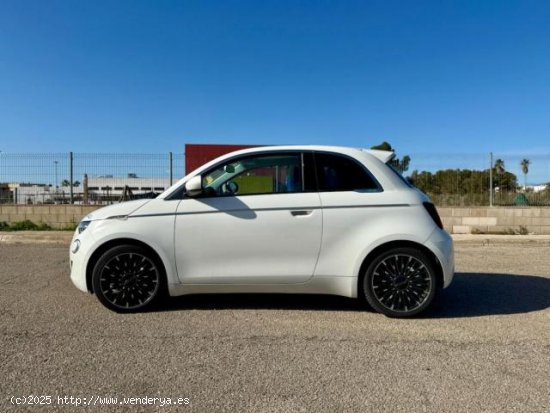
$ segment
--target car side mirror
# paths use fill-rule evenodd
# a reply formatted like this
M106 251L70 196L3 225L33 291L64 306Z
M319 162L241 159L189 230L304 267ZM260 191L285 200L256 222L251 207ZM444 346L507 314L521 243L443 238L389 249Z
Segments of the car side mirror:
M196 176L195 176L185 183L185 192L187 196L191 197L195 197L199 195L203 192L202 187L202 179L200 175Z

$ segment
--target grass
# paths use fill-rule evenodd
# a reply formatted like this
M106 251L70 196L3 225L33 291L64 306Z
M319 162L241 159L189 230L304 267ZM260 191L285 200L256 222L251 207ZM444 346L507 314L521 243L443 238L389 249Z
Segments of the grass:
M61 228L54 228L47 224L42 222L37 224L29 220L23 220L10 223L4 221L0 221L0 231L75 231L77 224L70 224L65 227Z

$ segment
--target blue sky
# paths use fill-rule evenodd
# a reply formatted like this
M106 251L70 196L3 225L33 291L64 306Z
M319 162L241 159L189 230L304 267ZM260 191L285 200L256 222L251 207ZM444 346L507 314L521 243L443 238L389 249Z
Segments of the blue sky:
M1 0L0 5L0 150L4 152L182 152L184 143L333 144L365 147L387 140L402 154L431 153L550 153L550 3L543 1L218 1L51 1Z

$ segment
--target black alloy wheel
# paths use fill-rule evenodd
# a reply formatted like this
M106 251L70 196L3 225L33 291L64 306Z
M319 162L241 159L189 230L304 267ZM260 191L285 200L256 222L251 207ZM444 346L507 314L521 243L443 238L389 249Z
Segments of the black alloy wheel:
M92 278L94 292L102 304L108 308L117 312L135 312L150 306L157 300L163 290L164 276L161 265L156 258L148 251L141 247L133 245L122 245L113 248L104 253L97 262L94 268Z
M434 262L426 254L419 250L412 248L397 248L384 252L371 263L363 280L363 292L368 302L375 310L391 317L408 317L416 315L427 309L435 298L438 288Z

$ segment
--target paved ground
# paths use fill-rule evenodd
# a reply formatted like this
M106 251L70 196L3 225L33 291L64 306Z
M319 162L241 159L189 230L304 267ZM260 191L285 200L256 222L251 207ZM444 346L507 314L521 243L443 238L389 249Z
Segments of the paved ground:
M361 309L354 301L334 297L226 296L202 296L172 299L161 312L120 316L101 307L94 297L78 292L68 280L67 248L53 245L12 245L0 242L0 411L176 411L174 406L60 407L56 396L93 397L153 397L189 398L189 403L177 411L296 412L384 411L391 412L549 412L550 408L550 240L500 240L473 237L457 242L457 278L435 309L423 319L393 320ZM12 406L9 396L54 395L51 406Z

